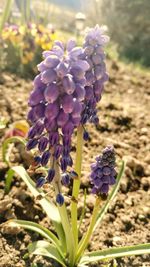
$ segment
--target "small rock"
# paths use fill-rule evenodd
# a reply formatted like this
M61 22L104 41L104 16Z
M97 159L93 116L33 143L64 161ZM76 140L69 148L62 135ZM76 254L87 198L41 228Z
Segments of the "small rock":
M143 188L145 191L149 191L148 190L150 187L150 177L143 177L141 180Z
M6 197L6 198L0 201L0 213L1 213L11 208L12 206L12 200L10 198Z
M139 214L138 217L140 221L145 221L146 219L146 218L143 214Z
M1 225L1 232L4 234L10 234L15 235L19 233L20 233L20 228L16 226L16 227L9 226L7 223L5 223Z
M145 157L144 161L149 164L150 164L150 154L149 154Z
M3 199L4 195L4 190L0 189L0 200Z
M148 133L148 129L144 127L142 128L141 129L141 134L143 135L147 135Z
M142 134L139 138L139 140L145 143L145 144L149 142L149 138L147 136L143 135Z
M115 236L115 238L114 236L112 240L114 245L120 243L121 241L121 237L119 236Z
M89 195L88 197L87 195L86 203L88 208L91 210L93 209L95 202L95 196L93 195Z
M132 197L128 197L125 201L126 204L130 206L133 206L134 204L133 198Z
M120 188L123 193L127 193L128 189L129 178L126 176L124 176L121 180ZM132 176L132 173L130 169L129 169L131 173Z
M131 156L128 156L124 157L124 158L126 162L126 166L128 166L132 171L133 169L134 174L136 174L136 175L141 177L142 176L144 175L144 169L145 165L144 163L139 161L135 158L134 158Z
M145 169L145 174L146 176L150 176L150 165L147 165Z

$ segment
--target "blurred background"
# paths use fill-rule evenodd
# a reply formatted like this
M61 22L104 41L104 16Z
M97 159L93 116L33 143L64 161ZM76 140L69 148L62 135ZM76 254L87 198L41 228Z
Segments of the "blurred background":
M36 71L36 65L41 59L41 54L42 50L50 49L54 40L59 39L64 40L71 36L75 36L80 44L85 27L90 26L97 24L105 24L112 41L107 49L108 57L116 60L120 59L128 63L133 62L141 66L150 67L150 55L149 51L150 45L150 21L149 17L150 11L150 0L91 0L41 0L0 0L0 47L1 69L13 72L25 77L32 77Z

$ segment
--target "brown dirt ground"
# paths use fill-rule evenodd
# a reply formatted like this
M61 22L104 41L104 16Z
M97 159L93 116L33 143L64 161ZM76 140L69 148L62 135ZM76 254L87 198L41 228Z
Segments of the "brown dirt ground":
M108 144L113 144L116 150L118 161L125 156L127 164L125 172L118 195L116 197L102 223L94 233L88 249L92 250L104 248L136 244L150 242L150 193L149 189L150 181L150 89L150 75L138 71L121 64L114 62L109 62L110 81L105 88L105 92L99 105L99 109L100 125L97 129L93 126L89 125L90 141L84 145L83 165L81 195L79 205L79 215L83 206L83 190L86 188L88 192L89 183L88 179L89 167L89 163L93 162L96 155ZM9 195L4 193L4 183L7 167L0 159L0 224L11 218L16 218L32 220L47 226L51 225L38 204L33 200L32 196L24 184L19 178L14 179ZM38 267L55 266L42 257L31 257L31 259L23 259L23 256L26 252L26 247L31 240L34 241L40 239L37 234L22 230L16 232L11 229L5 230L1 227L0 238L0 267ZM27 99L32 86L31 81L21 79L9 74L2 74L0 78L0 114L8 120L8 127L15 121L21 119L25 119L27 110ZM150 266L150 255L117 259L117 266L124 267L146 267ZM88 194L87 201L87 206L85 219L81 228L81 234L86 231L86 228L89 223L94 201L94 196ZM28 165L23 154L18 146L13 149L11 157L11 162L16 165L23 164ZM0 132L0 137L2 141L6 129ZM94 267L103 266L100 262ZM73 155L75 150L74 142L73 147ZM33 266L31 262L38 264Z

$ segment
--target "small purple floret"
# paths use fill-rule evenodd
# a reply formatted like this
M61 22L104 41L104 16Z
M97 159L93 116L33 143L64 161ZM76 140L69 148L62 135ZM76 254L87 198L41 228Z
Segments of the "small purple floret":
M92 193L99 195L107 195L109 190L110 185L111 185L115 184L116 180L115 181L116 176L115 165L115 152L113 146L107 146L103 151L101 156L97 157L96 159L96 163L92 164L91 167L91 172L92 170L90 177L92 185L93 183Z
M64 199L63 195L59 193L59 195L58 193L56 197L56 201L61 207L64 203Z

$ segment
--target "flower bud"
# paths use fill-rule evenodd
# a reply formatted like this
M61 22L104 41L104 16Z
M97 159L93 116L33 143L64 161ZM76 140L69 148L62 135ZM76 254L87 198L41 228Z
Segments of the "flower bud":
M44 137L41 137L38 144L38 148L40 152L44 152L48 144L48 139L47 138L43 136Z
M89 133L86 131L84 131L83 135L83 139L86 141L90 140L89 139Z
M54 102L55 103L51 103L46 106L45 115L48 119L52 121L52 120L56 118L59 112L59 108L58 103Z
M48 150L44 152L41 158L41 165L43 166L47 165L48 162L50 157L50 152Z
M57 85L53 83L47 86L45 91L44 94L45 99L48 103L52 103L58 98L59 94L59 89Z
M46 84L49 83L51 83L56 80L57 76L56 72L52 69L49 69L45 70L43 73L42 71L41 78L42 82Z
M61 127L65 125L69 118L69 115L66 113L65 113L63 109L60 109L59 113L57 117L57 122L58 126L60 126Z
M65 174L62 174L61 178L61 182L64 186L68 186L70 183L70 177L68 173L63 173Z
M28 103L30 107L35 106L40 103L40 102L44 100L44 90L38 89L36 89L32 91L30 95L30 96Z
M31 150L31 149L35 148L38 142L38 140L36 139L32 139L28 141L26 147L27 150Z
M75 86L74 82L72 78L72 75L68 74L63 78L62 83L63 83L63 87L65 91L68 95L70 95L74 92L75 88Z
M59 195L58 193L56 197L56 201L61 207L64 203L64 199L63 195L59 193Z
M46 67L51 68L55 68L59 63L60 62L59 58L55 55L50 55L47 57L46 58L44 62Z
M39 188L43 186L46 182L45 177L41 177L37 180L36 185L36 187Z
M50 169L48 172L47 178L46 178L49 183L51 183L55 175L55 170L54 169Z
M65 95L62 100L62 107L65 113L71 113L73 111L74 105L74 101L72 95Z

